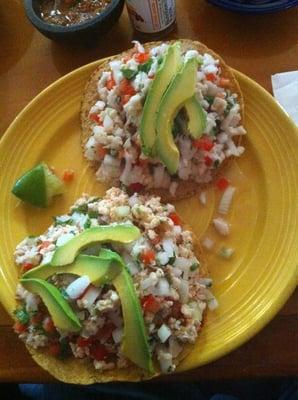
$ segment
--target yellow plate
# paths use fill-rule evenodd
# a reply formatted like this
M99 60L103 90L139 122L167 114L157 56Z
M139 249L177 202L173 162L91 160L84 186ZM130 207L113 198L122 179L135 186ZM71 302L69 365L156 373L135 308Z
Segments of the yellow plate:
M231 225L231 234L225 241L213 231L210 222L218 207L219 193L212 187L207 191L208 205L203 208L197 197L175 204L182 216L198 235L212 237L216 242L215 249L206 255L214 282L214 292L220 304L216 312L209 312L207 320L193 351L182 363L178 370L187 370L211 361L234 349L253 336L275 315L290 295L296 284L296 267L298 263L297 238L298 162L298 135L295 126L267 92L254 82L236 71L245 100L245 119L248 135L244 142L246 151L242 158L231 164L225 174L237 188L229 218ZM107 187L95 182L93 175L83 158L80 146L80 126L79 119L80 99L86 80L95 67L95 62L75 71L57 81L35 98L14 121L2 139L0 145L0 189L0 205L1 209L0 226L0 300L10 314L15 306L14 295L18 272L13 262L13 249L26 235L39 234L51 224L51 216L64 213L81 193L103 194ZM40 161L44 161L61 173L66 168L75 169L75 180L69 184L67 194L61 197L47 210L39 210L19 202L10 192L15 179ZM225 260L216 254L223 245L234 248L235 252L231 259Z

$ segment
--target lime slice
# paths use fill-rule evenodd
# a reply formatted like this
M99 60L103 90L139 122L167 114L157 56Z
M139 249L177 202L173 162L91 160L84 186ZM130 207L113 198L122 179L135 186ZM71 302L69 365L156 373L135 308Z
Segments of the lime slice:
M45 208L51 203L53 196L60 194L64 192L64 185L62 181L51 171L45 163L40 163L20 177L13 186L12 193L23 201L31 204L38 207Z

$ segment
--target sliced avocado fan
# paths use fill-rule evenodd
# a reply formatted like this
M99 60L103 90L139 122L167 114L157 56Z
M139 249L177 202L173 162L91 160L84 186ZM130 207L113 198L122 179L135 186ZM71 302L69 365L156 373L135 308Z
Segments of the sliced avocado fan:
M206 127L207 121L207 115L200 103L199 103L194 95L190 99L186 100L183 106L185 110L188 117L188 130L189 134L193 139L197 139L201 137Z
M101 259L100 257L81 254L76 258L72 264L60 266L54 266L50 264L45 264L32 269L23 274L22 278L25 279L34 278L43 279L47 279L55 274L71 274L80 276L87 275L89 278L91 283L96 286L100 286L103 284L110 283L121 270L121 267L118 262L113 262L113 260Z
M117 224L103 225L96 227L86 229L60 247L56 248L50 263L53 266L61 266L71 264L75 259L79 252L86 247L99 242L108 242L129 243L138 239L141 233L137 227L131 224L126 224Z
M155 125L158 109L161 99L169 84L181 66L181 56L180 43L176 42L168 48L164 58L157 71L145 100L141 122L140 131L140 135L143 153L147 155L154 155L154 147L156 136Z
M53 320L55 327L68 332L75 332L79 331L82 327L80 322L76 315L71 308L67 301L63 297L60 291L53 285L44 280L31 278L33 279L21 279L20 282L26 290L32 293L39 295L47 308Z
M122 258L116 253L107 249L101 249L99 256L102 259L117 259L122 266L121 273L116 276L112 282L120 298L124 322L124 336L122 340L121 349L122 353L135 364L153 374L154 370L143 316L140 304L132 279Z
M173 138L172 131L173 122L175 117L184 102L195 95L196 74L197 76L198 60L195 58L191 58L186 61L180 71L176 75L168 87L161 101L156 121L156 130L157 134L156 139L156 146L159 157L167 168L170 174L174 174L177 172L179 164L179 152Z

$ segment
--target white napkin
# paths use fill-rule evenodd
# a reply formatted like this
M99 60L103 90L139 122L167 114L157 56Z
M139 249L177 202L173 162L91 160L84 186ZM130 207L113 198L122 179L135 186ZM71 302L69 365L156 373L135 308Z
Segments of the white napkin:
M294 121L298 127L298 71L293 71L289 72L279 73L271 76L273 92L275 98Z

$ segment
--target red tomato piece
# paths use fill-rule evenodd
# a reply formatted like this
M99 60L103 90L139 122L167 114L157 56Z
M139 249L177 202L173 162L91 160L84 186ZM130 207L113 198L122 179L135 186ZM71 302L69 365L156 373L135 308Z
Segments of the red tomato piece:
M128 95L132 96L136 94L136 92L134 88L129 80L125 78L126 79L122 79L119 86L120 92L123 95Z
M89 119L95 122L99 125L102 125L103 123L103 122L100 117L97 113L93 113L89 114Z
M51 355L55 357L59 356L59 355L61 351L61 347L59 343L57 342L55 343L53 343L49 345L48 350Z
M211 166L213 163L213 161L209 156L205 156L204 160L206 165L207 166Z
M150 54L148 53L136 53L134 56L135 60L139 63L144 63L148 61L150 57Z
M139 192L144 189L144 185L140 184L142 183L135 182L137 183L133 183L129 185L129 187L130 191L138 193Z
M107 79L105 86L108 90L114 89L113 88L116 84L116 83L113 77L111 75L111 78Z
M150 294L151 295L144 296L141 301L142 307L145 313L146 312L156 313L159 311L160 307L160 303L156 297L154 295Z
M77 342L76 342L79 347L88 347L92 344L93 340L91 337L87 338L82 337L78 337Z
M206 80L213 82L216 81L217 77L216 74L212 73L207 73L206 76Z
M46 317L43 321L42 325L44 330L48 333L53 333L57 330L56 329L53 322L52 318L48 317Z
M99 147L98 145L97 151L96 149L97 155L101 158L99 159L103 159L107 153L108 152L106 148L104 148L101 144Z
M224 177L223 177L219 179L216 183L217 188L222 191L223 191L228 187L230 183L228 179Z
M64 182L69 182L73 180L74 176L74 171L70 169L67 169L63 171L63 175L62 178Z
M22 265L22 269L24 272L29 270L33 268L33 264L31 263L23 263Z
M154 251L155 250L148 249L150 250L144 250L140 255L140 261L146 265L152 263L155 259L156 255Z
M17 320L13 326L14 331L19 334L23 333L23 332L27 331L27 327L26 325L21 323L18 321Z
M39 250L44 249L50 246L52 243L51 241L43 241L39 246Z
M90 356L96 360L99 361L105 360L108 356L109 354L105 346L99 343L95 343L91 346L90 351Z
M178 214L173 212L174 213L170 213L169 216L169 218L173 221L174 225L181 225L181 220Z
M40 312L35 313L37 314L32 315L32 317L30 319L30 323L35 326L39 325L43 320L44 319L44 315Z
M98 338L105 341L111 338L112 334L116 327L112 322L110 322L106 324L101 328L100 328L96 335Z
M212 140L210 138L206 137L202 137L199 139L197 139L193 141L193 146L200 150L210 151L213 148L214 144Z

